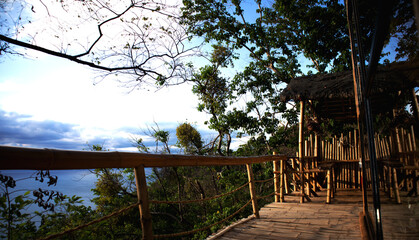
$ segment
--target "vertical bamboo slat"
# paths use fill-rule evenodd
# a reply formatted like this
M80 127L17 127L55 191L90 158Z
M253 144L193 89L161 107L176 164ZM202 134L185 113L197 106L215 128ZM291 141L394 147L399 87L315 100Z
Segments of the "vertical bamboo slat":
M311 197L310 186L310 184L309 173L305 173L304 175L307 181L305 189L306 191L306 195L310 197ZM309 156L310 152L308 142L306 139L304 142L304 153L306 157ZM304 169L309 170L310 160L310 158L303 158L304 167L303 170L304 172Z
M304 150L303 140L304 138L304 113L305 105L304 101L300 101L300 113L299 132L299 153L298 151L300 170L300 192L301 196L300 203L304 203L304 188L305 184L303 175L304 163L304 155L305 157Z
M317 168L318 164L319 156L319 142L318 135L315 135L314 139L314 143L313 156L317 157L313 160L313 164L312 166L313 168ZM316 191L317 189L317 184L318 184L317 180L318 174L314 173L313 174L313 190Z
M393 186L395 193L396 200L400 205L401 201L398 185L397 176L397 172L395 168L393 168L393 176L394 180L393 178L394 188Z
M327 196L326 203L328 203L328 205L331 201L331 198L332 192L330 192L334 190L332 190L331 179L332 181L331 171L329 168L327 171Z
M279 191L278 193L279 186L279 182L280 174L278 174L278 161L273 161L273 165L274 179L274 191L275 195L274 196L274 200L275 202L279 202L279 195L278 197ZM274 155L276 155L275 151L273 154ZM281 178L282 180L282 177Z
M294 172L292 174L294 184L293 191L295 191L296 193L297 189L297 185L295 183L297 182L296 173ZM291 160L291 164L294 171L296 168L296 165L295 158L293 158Z
M279 164L280 164L280 193L280 202L284 202L284 179L285 181L284 176L284 164L285 164L283 159L281 159Z

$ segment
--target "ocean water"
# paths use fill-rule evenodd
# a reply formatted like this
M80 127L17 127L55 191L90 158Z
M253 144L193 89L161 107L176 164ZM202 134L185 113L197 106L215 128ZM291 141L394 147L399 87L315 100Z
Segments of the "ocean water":
M83 205L95 208L95 206L91 201L95 196L91 190L95 187L95 183L97 179L95 174L94 174L87 170L51 170L50 173L53 176L57 176L58 180L56 185L48 186L47 181L49 180L44 178L44 182L35 181L36 171L32 170L0 170L1 174L13 177L16 181L16 187L11 190L14 196L26 193L25 192L39 189L57 191L63 193L64 195L71 196L75 195L81 197L83 201ZM146 175L151 174L151 169L145 169ZM32 193L29 196L33 198ZM1 189L0 193L2 193L3 189ZM36 208L32 208L33 211Z
M49 186L47 183L48 179L44 179L44 182L40 182L35 180L36 175L36 171L30 170L1 170L1 174L13 177L16 182L16 187L9 190L14 192L14 195L24 194L27 191L31 191L39 189L57 191L63 193L64 195L71 196L76 195L82 197L84 205L94 207L94 205L91 201L94 196L91 190L94 186L96 180L96 176L88 170L51 170L50 173L53 176L57 176L58 178L57 184ZM32 193L28 196L32 197Z

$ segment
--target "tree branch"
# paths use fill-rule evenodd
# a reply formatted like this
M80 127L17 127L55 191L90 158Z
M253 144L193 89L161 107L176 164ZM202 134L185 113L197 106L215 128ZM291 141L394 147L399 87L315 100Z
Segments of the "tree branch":
M122 13L118 14L115 16L111 18L110 18L103 22L98 25L99 36L93 43L87 51L81 54L80 54L73 57L78 58L89 54L93 48L99 41L102 37L103 36L102 29L101 30L102 26L103 25L109 22L119 18L120 17L130 10L134 5L132 4L126 8Z
M127 67L116 67L114 68L110 67L106 67L95 64L95 63L79 59L75 56L70 55L48 49L38 46L17 40L10 38L0 34L0 40L7 42L11 44L30 49L44 53L54 56L62 58L81 64L86 65L93 68L113 72L111 71L126 70L132 69L139 68L135 66ZM139 69L142 71L147 72L151 72L153 71L143 69ZM155 72L153 72L157 74L159 73Z

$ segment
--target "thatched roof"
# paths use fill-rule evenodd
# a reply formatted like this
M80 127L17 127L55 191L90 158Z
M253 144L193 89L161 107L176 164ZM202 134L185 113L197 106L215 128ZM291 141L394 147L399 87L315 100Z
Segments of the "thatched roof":
M323 117L339 119L355 119L354 86L353 82L352 71L345 71L345 72L326 74L319 74L301 77L293 79L291 81L281 94L281 101L285 102L291 100L298 101L305 100L313 100L319 102L316 106L317 113ZM392 64L386 67L379 68L374 79L371 94L371 103L374 113L392 110L396 101L395 100L399 95L399 91L409 90L414 87L419 86L419 61L413 62L404 62Z
M285 102L291 99L296 101L307 100L323 100L327 99L350 98L354 98L354 86L353 82L352 71L345 71L345 72L326 74L319 74L301 77L292 79L291 81L281 94L281 101ZM395 92L405 89L410 89L413 87L418 86L419 76L419 61L415 61L416 64L408 63L399 63L393 64L388 67L379 69L374 80L372 90L372 94Z

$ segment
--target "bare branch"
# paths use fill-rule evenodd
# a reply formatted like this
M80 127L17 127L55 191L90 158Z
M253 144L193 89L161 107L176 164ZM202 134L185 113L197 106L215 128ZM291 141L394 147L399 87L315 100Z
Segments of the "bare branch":
M132 5L131 5L127 8L121 13L117 15L112 18L110 18L103 22L98 25L99 37L97 38L86 52L75 56L73 57L78 58L87 55L91 52L94 47L99 41L102 37L103 35L102 30L102 26L107 23L114 20L119 18L127 12L134 6Z

